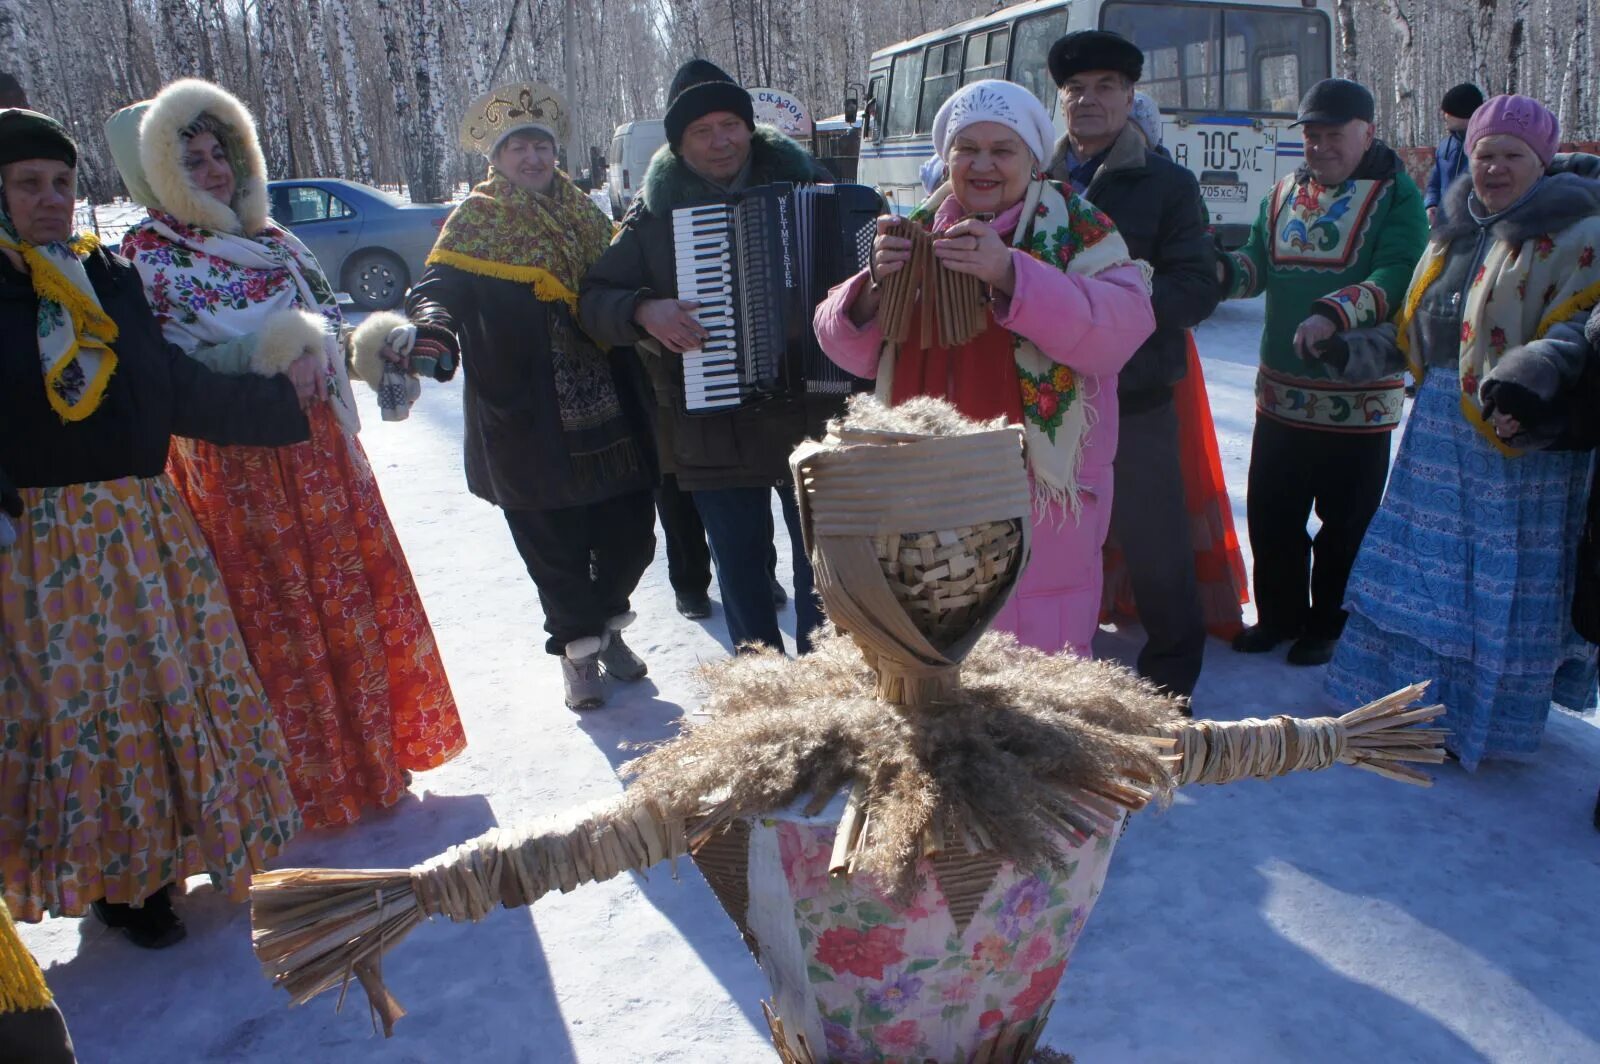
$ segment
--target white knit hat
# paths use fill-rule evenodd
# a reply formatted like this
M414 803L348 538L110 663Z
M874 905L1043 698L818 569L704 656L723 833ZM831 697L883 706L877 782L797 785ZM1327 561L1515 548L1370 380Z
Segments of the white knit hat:
M1028 89L1008 81L990 79L969 83L951 96L938 111L933 124L934 145L940 157L948 161L950 144L963 128L979 122L996 122L1012 128L1029 148L1040 166L1048 160L1055 133L1050 117L1041 103Z

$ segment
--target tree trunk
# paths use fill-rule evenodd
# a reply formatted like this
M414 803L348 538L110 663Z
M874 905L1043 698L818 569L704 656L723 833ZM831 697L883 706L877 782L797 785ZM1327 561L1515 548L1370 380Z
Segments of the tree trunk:
M283 178L295 176L293 151L287 124L287 101L284 93L283 60L284 42L279 24L279 9L281 0L258 0L258 33L263 102L262 108L263 146L270 178Z
M332 6L342 64L343 81L344 119L348 127L355 180L370 183L375 179L361 96L361 84L356 65L356 48L350 22L348 0L329 0ZM337 117L330 112L328 121L333 122Z

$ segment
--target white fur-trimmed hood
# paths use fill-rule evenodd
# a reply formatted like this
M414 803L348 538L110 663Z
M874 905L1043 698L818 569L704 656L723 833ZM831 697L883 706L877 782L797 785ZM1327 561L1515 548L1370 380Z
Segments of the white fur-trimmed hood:
M159 208L183 222L208 229L251 236L258 234L268 221L268 207L266 166L253 117L239 99L213 83L198 79L181 79L166 86L149 104L140 122L138 154L143 180L159 202ZM181 133L205 113L226 126L230 135L227 150L235 172L236 188L231 208L194 186L182 164L183 146Z

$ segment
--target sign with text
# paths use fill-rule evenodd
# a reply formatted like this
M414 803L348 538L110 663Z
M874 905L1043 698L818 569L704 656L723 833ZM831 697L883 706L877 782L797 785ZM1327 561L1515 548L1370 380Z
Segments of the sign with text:
M793 95L775 88L756 87L748 89L753 101L756 122L774 126L785 135L799 139L809 139L813 133L813 121L804 105Z

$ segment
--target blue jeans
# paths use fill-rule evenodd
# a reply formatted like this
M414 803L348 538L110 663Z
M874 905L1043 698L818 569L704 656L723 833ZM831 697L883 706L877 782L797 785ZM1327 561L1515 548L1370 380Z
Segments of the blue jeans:
M782 650L783 645L770 584L769 558L774 535L770 519L771 488L761 487L693 491L694 500L709 541L729 634L736 647L754 642ZM785 485L778 489L792 545L797 649L803 655L811 650L811 632L824 621L814 590L812 569L804 549L797 507L791 486Z

